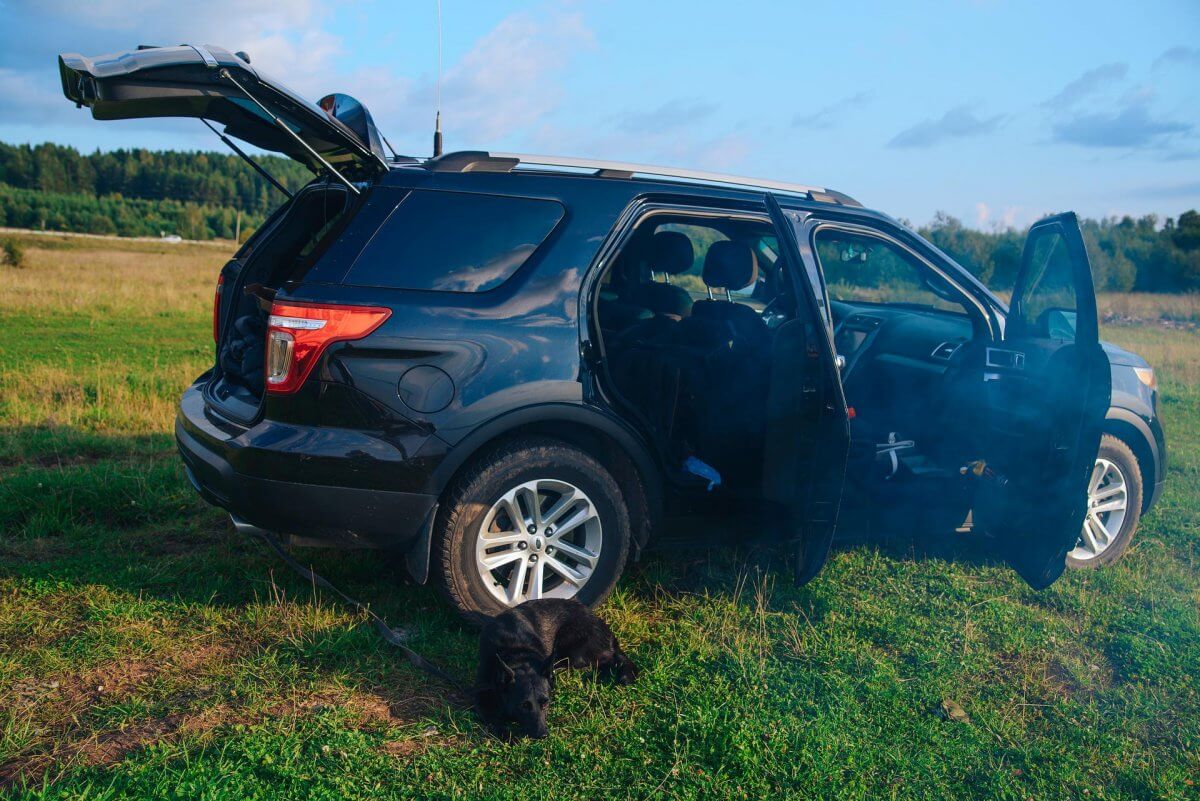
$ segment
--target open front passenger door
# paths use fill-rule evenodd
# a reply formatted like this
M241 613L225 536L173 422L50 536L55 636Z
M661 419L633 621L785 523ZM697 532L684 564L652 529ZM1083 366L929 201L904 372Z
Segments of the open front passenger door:
M1064 570L1066 553L1073 548L1089 514L1087 486L1094 466L1111 391L1110 364L1099 343L1096 301L1089 260L1074 212L1045 218L1031 227L1025 244L1002 342L984 342L973 348L967 366L978 392L976 431L981 459L968 468L980 478L975 500L975 524L990 534L999 554L1034 588L1048 587Z

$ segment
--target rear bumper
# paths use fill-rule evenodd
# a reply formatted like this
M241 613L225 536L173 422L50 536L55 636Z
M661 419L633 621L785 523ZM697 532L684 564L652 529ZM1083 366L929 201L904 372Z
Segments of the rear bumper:
M343 546L405 549L421 534L436 503L435 495L297 481L312 455L290 449L283 451L278 445L296 434L293 426L284 427L265 421L250 429L236 427L208 414L198 386L187 389L180 403L175 426L176 441L190 481L205 500L258 527ZM366 434L346 430L347 453L359 453L346 473L354 475L362 472L361 451L352 446ZM328 444L341 432L321 430L323 477L328 475ZM258 463L272 467L272 475L257 474L252 467ZM280 470L281 462L293 468ZM280 427L290 437L281 437ZM280 471L290 480L279 478Z

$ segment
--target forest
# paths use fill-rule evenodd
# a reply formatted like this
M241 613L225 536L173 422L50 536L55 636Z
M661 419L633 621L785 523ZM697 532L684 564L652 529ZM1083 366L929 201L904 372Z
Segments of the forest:
M0 226L130 236L178 235L188 239L235 238L241 213L240 235L243 240L282 199L282 195L240 158L232 154L134 149L81 153L74 148L52 144L16 145L0 143ZM1098 290L1176 292L1200 290L1200 214L1193 209L1174 219L1152 215L1082 221ZM980 231L949 215L941 213L917 231L993 287L1011 288L1025 231L1016 229ZM299 187L313 177L304 167L284 157L257 156L259 163L291 190Z
M240 210L242 240L283 200L283 195L237 155L200 152L154 151L139 149L104 151L82 154L73 148L48 143L32 146L0 143L0 226L131 236L177 235L189 239L234 238ZM290 190L301 187L313 177L305 168L288 158L266 155L255 159Z

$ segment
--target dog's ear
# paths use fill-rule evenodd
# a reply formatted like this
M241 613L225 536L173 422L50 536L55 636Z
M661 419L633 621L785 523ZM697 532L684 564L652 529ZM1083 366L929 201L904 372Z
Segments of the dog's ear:
M496 654L496 658L502 669L501 675L500 676L501 684L510 684L515 682L515 671L505 663L499 654Z

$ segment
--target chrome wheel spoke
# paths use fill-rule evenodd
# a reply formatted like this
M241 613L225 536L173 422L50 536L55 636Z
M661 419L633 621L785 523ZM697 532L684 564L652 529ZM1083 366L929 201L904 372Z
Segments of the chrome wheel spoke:
M515 496L516 505L522 510L522 521L526 526L531 525L541 528L541 514L539 504L539 495L534 487L523 486L516 491Z
M544 523L548 526L557 526L559 518L577 501L577 495L573 487L569 492L565 492L544 515Z
M1119 497L1106 503L1099 504L1091 509L1091 513L1097 515L1109 512L1124 510L1127 505L1125 497Z
M1123 482L1115 482L1112 484L1096 489L1089 497L1095 501L1101 501L1119 494L1125 493L1126 488Z
M479 546L480 549L490 548L508 545L513 545L526 539L527 535L521 532L499 532L497 533L485 533L481 535Z
M503 509L506 513L514 530L520 531L526 528L528 523L517 503L515 498L511 495L507 495L497 502L497 506Z
M585 549L564 540L557 540L555 546L557 554L563 554L584 565L589 568L594 568L598 559L597 555Z
M1092 524L1092 521L1089 517L1084 523L1083 528L1083 536L1084 546L1094 555L1098 554L1101 549L1101 547L1095 535Z
M538 599L542 597L542 593L544 581L544 568L547 560L540 560L533 564L533 573L531 578L529 596L532 599Z
M520 559L524 558L523 552L513 549L491 554L481 554L478 559L479 563L490 572Z
M559 574L563 579L576 587L582 586L587 579L587 575L575 569L556 559L551 557L546 560L546 564L555 572Z
M529 563L527 559L521 558L518 562L509 579L509 584L506 594L507 600L510 605L514 605L518 604L526 599L524 587L527 575L527 571Z
M591 505L586 505L581 505L575 510L560 524L556 527L554 537L560 538L582 525L597 517Z
M1112 539L1110 532L1105 524L1098 515L1090 515L1089 520L1090 524L1098 542L1100 543L1102 547L1107 545Z

